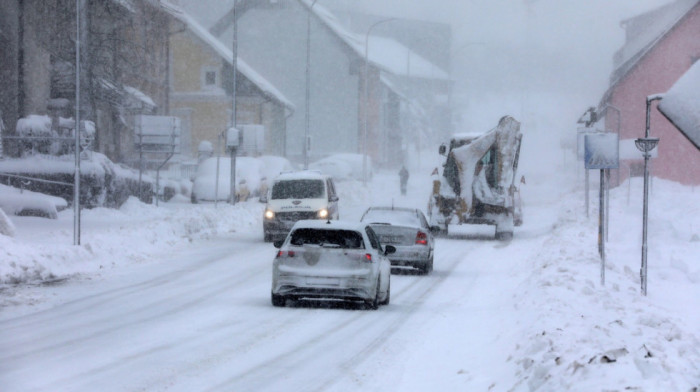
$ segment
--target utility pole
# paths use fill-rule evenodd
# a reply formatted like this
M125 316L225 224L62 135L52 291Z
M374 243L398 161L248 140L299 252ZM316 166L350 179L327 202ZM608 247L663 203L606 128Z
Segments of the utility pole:
M81 121L80 115L81 101L81 96L80 92L81 88L81 38L86 26L80 26L85 22L85 18L80 17L82 13L87 11L85 0L76 0L76 21L75 68L76 72L75 101L75 124L74 128L75 146L75 157L73 206L74 210L74 245L80 245L80 165L81 145L80 141Z
M237 87L237 74L238 40L238 30L236 10L236 1L233 2L233 33L232 56L232 66L233 72L232 79L233 83L232 94L232 114L231 123L233 128L237 128L237 107L236 103ZM237 148L231 148L230 151L230 204L235 205L236 201L236 162ZM227 146L230 142L227 139ZM231 133L227 133L227 137Z

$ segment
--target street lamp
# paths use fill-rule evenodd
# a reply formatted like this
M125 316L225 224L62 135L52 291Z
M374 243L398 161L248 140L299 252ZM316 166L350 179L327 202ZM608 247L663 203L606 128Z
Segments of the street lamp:
M642 257L640 274L641 280L641 291L645 297L647 294L647 248L648 204L648 188L649 178L648 163L651 155L650 151L656 147L660 138L650 138L650 112L651 102L663 98L659 95L646 97L646 119L645 138L640 138L635 140L635 145L644 155L644 188L643 211L643 232Z
M303 144L304 166L304 170L308 169L309 159L308 153L309 145L308 138L309 140L309 132L310 122L309 118L310 114L310 57L311 15L313 8L318 0L314 0L309 8L307 15L306 53L306 60L305 75L306 79L305 94L305 131Z
M364 77L364 115L363 138L363 184L367 185L367 159L368 149L367 145L368 129L369 96L368 87L369 71L368 50L370 33L377 25L398 19L396 18L387 18L374 23L367 30L365 38L365 54Z

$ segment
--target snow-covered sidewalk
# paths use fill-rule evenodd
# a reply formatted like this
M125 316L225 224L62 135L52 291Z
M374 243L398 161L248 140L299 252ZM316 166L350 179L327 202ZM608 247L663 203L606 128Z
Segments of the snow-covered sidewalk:
M523 342L514 348L513 359L520 367L518 390L582 390L696 391L700 386L700 230L700 190L661 180L655 180L650 206L648 296L642 296L640 288L642 179L633 178L629 203L627 186L611 190L610 233L606 248L605 287L600 283L600 259L597 249L597 208L591 208L590 219L586 217L581 193L566 195L558 206L560 216L536 257L527 261L525 278L515 291L512 303L522 318L531 320L522 330Z

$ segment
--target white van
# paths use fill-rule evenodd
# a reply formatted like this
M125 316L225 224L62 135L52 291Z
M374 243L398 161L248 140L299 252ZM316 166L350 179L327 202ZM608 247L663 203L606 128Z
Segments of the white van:
M280 174L273 182L265 197L261 197L261 202L267 203L263 218L264 242L271 242L277 240L283 240L297 221L308 219L338 220L339 216L338 205L338 198L332 177L311 170Z

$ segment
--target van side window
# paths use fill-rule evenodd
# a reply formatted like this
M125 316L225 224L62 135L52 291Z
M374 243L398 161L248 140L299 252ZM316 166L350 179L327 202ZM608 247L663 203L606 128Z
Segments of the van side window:
M327 181L328 197L329 201L336 197L336 194L333 181L329 179Z

